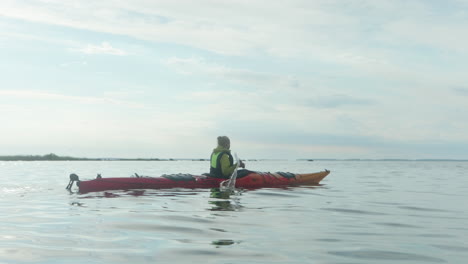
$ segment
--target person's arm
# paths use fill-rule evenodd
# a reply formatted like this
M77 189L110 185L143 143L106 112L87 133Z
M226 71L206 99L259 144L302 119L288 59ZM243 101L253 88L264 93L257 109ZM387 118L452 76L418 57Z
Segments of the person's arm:
M220 162L222 174L227 178L229 178L232 174L234 171L237 165L237 163L233 164L232 166L230 165L229 156L228 154L222 154L222 156Z

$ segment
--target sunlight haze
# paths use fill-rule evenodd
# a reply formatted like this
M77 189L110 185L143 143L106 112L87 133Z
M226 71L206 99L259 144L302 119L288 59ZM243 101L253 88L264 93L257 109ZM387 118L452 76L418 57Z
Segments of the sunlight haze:
M220 134L230 136L232 150L242 158L290 159L314 158L395 158L468 159L468 33L468 0L439 1L383 1L367 0L345 1L262 1L155 1L151 0L117 1L2 0L0 4L0 91L1 155L53 153L80 157L165 158L208 158Z

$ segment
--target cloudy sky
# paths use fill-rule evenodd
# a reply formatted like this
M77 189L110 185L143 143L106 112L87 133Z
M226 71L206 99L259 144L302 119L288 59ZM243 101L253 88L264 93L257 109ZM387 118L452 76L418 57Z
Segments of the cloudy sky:
M381 0L291 0L287 1L253 0L186 0L86 0L74 1L52 0L1 0L0 8L0 155L56 153L55 154L87 157L208 158L218 135L229 135L233 149L242 158L433 158L468 159L468 1L464 0Z

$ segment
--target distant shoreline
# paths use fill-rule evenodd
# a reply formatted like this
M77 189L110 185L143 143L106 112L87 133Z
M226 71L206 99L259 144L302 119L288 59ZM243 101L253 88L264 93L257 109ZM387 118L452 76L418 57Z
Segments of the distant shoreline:
M203 159L195 158L191 159L187 158L183 159L171 158L106 158L85 158L81 157L61 156L51 153L52 154L40 155L8 155L0 156L0 161L209 161L209 159ZM412 162L417 161L428 161L433 162L440 161L467 162L468 159L331 159L323 158L321 159L296 159L296 161L306 161L310 162L317 161L378 161L382 162L387 161ZM286 160L288 159L247 159L244 161L271 161Z
M423 161L455 161L464 162L468 161L468 159L358 159L360 158L352 159L330 159L324 158L322 159L314 159L314 161L378 161L399 161L404 162ZM296 159L299 161L311 161L313 160L307 159Z
M177 159L170 159L148 158L85 158L66 156L59 156L55 154L48 154L44 155L20 155L0 156L0 161L174 161ZM194 160L198 160L202 161L204 159L192 159Z

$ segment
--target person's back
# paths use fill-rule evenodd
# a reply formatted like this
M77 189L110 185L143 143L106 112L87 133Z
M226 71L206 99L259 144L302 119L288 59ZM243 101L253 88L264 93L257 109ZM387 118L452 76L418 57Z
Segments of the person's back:
M236 168L238 163L234 164L233 158L231 154L230 147L230 139L226 136L221 136L217 137L218 145L213 151L211 155L210 164L210 176L218 178L229 178ZM244 162L240 161L239 167L245 168Z

